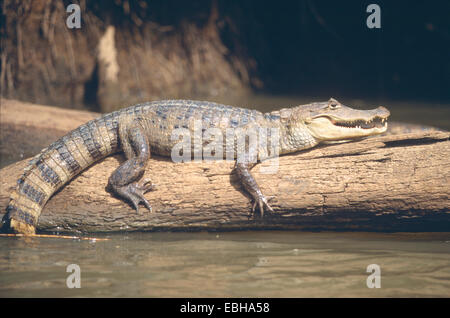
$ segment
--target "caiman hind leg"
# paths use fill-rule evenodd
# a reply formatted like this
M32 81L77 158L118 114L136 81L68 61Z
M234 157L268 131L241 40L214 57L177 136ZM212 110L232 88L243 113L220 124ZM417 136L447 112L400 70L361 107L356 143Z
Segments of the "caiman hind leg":
M235 166L235 170L238 177L241 183L247 192L253 197L252 211L253 215L257 205L262 217L264 214L264 208L267 208L269 211L274 212L272 208L267 202L274 197L265 197L262 193L256 181L252 175L249 170L257 164L255 163L250 163L246 160L242 161L237 161Z
M132 120L124 122L119 122L119 136L122 148L126 156L127 160L116 169L111 175L108 181L109 186L120 196L131 202L139 214L139 205L141 202L151 211L151 206L144 196L145 193L153 189L154 187L149 179L145 179L140 182L137 181L143 176L148 161L150 157L150 148L149 143L142 126L139 121L132 122Z

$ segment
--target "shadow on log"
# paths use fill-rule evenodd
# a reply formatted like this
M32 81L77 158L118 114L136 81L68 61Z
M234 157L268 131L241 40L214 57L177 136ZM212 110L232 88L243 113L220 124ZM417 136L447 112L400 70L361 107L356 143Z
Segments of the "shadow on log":
M279 158L279 168L276 174L261 174L257 165L252 171L263 192L268 196L276 196L271 205L277 213L268 214L262 219L257 215L249 218L250 204L249 197L244 193L232 172L233 162L173 163L169 158L155 157L149 162L145 176L152 179L157 186L156 190L145 194L153 207L153 212L138 213L129 205L106 191L108 177L124 158L121 154L111 156L91 167L75 178L52 197L42 212L37 229L41 231L76 232L107 232L124 231L276 229L390 231L449 231L450 218L449 201L450 133L431 131L378 137L350 143L325 146ZM0 206L2 215L9 200L9 194L28 161L23 160L0 170Z

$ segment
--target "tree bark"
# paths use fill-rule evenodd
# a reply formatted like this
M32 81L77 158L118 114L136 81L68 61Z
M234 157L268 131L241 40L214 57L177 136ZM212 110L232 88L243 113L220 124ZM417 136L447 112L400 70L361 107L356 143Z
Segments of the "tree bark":
M355 142L318 147L310 150L280 157L277 172L272 174L261 173L258 164L252 171L265 196L276 196L270 203L276 213L266 213L262 219L257 213L254 217L249 217L251 206L250 200L237 181L233 168L234 162L173 163L170 158L154 157L150 160L144 177L151 178L157 189L145 195L154 208L152 214L142 206L140 215L128 204L106 190L108 177L124 158L121 154L111 156L83 172L54 195L43 209L37 229L41 231L76 232L94 232L180 230L295 229L308 230L448 231L450 222L449 199L450 133L433 131L377 137ZM28 161L23 160L0 170L0 207L3 214L11 192Z

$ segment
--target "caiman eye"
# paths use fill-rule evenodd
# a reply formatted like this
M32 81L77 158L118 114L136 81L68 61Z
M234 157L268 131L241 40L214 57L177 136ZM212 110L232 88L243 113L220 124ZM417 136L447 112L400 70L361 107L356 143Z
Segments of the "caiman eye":
M338 103L336 102L332 102L329 104L329 108L332 109L336 109L340 107Z

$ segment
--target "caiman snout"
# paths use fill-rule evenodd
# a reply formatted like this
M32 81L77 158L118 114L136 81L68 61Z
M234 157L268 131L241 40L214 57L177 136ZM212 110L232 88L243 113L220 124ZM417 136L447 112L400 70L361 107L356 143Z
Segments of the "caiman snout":
M383 106L379 106L376 110L378 116L386 118L390 116L390 112L387 108Z

